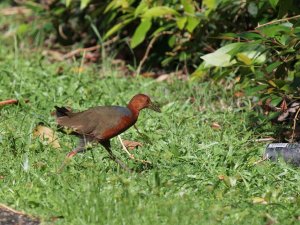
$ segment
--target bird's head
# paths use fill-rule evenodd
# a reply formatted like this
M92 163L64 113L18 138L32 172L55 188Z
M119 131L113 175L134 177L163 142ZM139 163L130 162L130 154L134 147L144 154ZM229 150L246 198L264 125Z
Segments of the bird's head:
M162 112L157 104L152 102L149 96L148 96L144 94L137 94L132 98L128 104L128 107L139 111L145 108L148 108L153 110L157 112Z

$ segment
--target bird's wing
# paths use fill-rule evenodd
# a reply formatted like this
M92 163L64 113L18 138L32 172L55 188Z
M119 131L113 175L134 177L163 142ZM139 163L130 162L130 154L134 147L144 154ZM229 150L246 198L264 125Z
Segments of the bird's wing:
M58 125L65 127L70 128L75 132L79 134L90 136L99 139L103 139L104 132L114 129L118 129L118 126L121 122L124 117L130 118L132 116L131 112L128 108L116 106L98 106L100 107L91 108L87 110L82 112L74 113L70 116L65 116L57 118Z

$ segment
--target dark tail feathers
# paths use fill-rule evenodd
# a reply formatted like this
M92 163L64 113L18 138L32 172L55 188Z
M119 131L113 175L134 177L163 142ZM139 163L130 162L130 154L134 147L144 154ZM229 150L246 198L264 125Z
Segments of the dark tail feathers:
M70 110L65 107L61 107L55 106L56 110L56 116L59 117L70 116L71 112Z

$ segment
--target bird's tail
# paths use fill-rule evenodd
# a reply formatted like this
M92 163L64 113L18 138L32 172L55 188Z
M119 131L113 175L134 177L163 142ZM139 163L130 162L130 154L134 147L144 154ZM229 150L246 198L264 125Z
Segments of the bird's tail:
M69 116L67 117L71 116L72 112L71 110L65 107L61 107L55 106L56 111L55 112L57 118L67 116Z

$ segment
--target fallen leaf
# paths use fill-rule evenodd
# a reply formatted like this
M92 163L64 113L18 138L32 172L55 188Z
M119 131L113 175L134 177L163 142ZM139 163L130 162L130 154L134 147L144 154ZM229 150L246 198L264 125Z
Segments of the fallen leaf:
M281 122L287 119L288 119L289 113L288 111L284 111L283 113L278 116L277 120Z
M26 15L31 14L32 11L28 8L26 7L21 6L17 7L12 7L4 8L0 10L0 15L5 16L9 16L19 14L17 15L23 14L21 15Z
M170 78L170 75L168 74L165 74L161 75L157 78L155 79L157 82L161 82L166 80Z
M123 143L125 147L131 150L132 150L140 146L141 146L143 145L139 142L132 141L128 140L122 140Z
M99 61L100 55L98 51L94 52L87 52L85 55L86 62L96 62L98 59Z
M232 187L236 186L237 182L237 178L232 176L222 175L218 175L219 180L222 180L227 187Z
M234 96L238 98L241 97L245 96L244 95L244 92L238 91L234 93Z
M221 128L221 127L217 122L213 122L211 125L211 128L215 130L220 130Z
M52 50L44 50L42 53L43 56L46 56L52 60L57 61L64 61L65 59L63 54L58 51Z
M282 112L283 111L284 112L288 109L287 104L285 99L284 98L280 106Z
M141 76L147 78L151 78L155 79L159 77L159 74L154 72L145 72L141 74Z
M80 73L84 72L86 68L84 67L74 67L73 70L75 73Z
M255 204L267 204L267 202L264 198L260 197L255 197L252 199L252 203Z
M40 125L38 125L34 130L33 134L35 137L39 137L40 139L41 140L51 145L55 148L60 148L60 143L59 145L58 139L53 130L50 128Z

